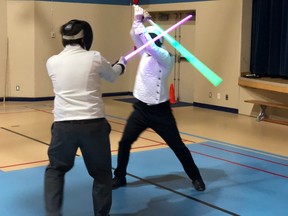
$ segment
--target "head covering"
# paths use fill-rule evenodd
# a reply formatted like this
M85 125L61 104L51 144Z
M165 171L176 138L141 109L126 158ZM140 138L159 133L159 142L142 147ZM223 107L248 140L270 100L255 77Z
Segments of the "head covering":
M153 38L161 34L162 32L155 26L149 26L145 28L147 29L146 30L151 36ZM155 40L155 44L161 47L163 43L163 37L161 38L156 41ZM160 42L157 42L158 41Z
M63 35L62 38L66 40L75 40L79 39L84 38L84 32L82 29L80 32L75 35L67 36L69 35Z
M93 32L91 27L89 23L85 21L81 20L70 20L69 22L63 25L61 29L62 39L67 41L78 40L83 38L84 48L88 51L91 47L93 40Z

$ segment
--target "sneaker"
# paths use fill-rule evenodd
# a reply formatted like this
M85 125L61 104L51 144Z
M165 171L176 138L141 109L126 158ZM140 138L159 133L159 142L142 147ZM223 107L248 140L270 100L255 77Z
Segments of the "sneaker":
M207 188L205 188L205 184L202 179L196 179L198 180L193 180L192 183L195 189L195 190L199 191L203 191Z
M127 182L125 177L114 177L112 180L112 189L115 189L121 187L126 186Z

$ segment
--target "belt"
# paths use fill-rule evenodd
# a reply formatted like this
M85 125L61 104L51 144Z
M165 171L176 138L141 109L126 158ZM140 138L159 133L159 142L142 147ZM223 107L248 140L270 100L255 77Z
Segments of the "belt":
M170 108L170 103L171 102L167 101L157 104L147 104L139 100L137 100L139 101L135 103L137 103L142 107L146 107L152 110L155 109L155 110L159 110L167 108Z
M98 118L96 119L92 119L76 120L60 121L57 123L61 123L74 124L86 124L99 122L104 120L106 118Z

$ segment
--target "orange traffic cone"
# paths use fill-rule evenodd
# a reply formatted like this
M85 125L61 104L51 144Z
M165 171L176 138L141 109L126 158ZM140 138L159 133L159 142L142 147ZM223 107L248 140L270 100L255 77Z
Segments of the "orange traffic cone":
M174 85L172 83L170 86L169 94L169 98L170 104L175 104L176 102L174 89Z

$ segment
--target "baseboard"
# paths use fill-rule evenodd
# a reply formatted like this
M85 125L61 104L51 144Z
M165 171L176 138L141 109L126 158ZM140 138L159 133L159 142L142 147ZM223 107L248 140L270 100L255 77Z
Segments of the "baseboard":
M5 98L5 101L24 102L34 102L45 101L54 100L54 96L49 96L51 97L40 97L36 98L24 97L9 97ZM210 109L214 110L221 111L238 114L239 113L238 109L224 107L206 104L195 102L193 102L193 106L198 107ZM122 96L130 96L134 94L131 92L113 92L111 93L103 93L103 97ZM0 98L0 101L4 102L4 98Z
M54 96L50 96L52 97L40 97L36 98L24 97L6 97L5 100L6 101L23 102L30 102L45 101L54 100ZM0 101L4 101L4 98L0 98Z
M134 94L131 92L114 92L112 93L103 93L102 97L103 96L104 97L119 96L130 96Z
M45 101L54 100L54 96L51 96L47 97L39 97L35 98L27 97L7 97L6 96L5 101L24 102L34 102ZM111 93L103 93L102 95L103 97L120 96L132 95L132 92L113 92ZM0 101L4 101L4 97L0 98Z
M234 108L230 108L224 107L213 105L206 104L195 102L193 102L193 106L198 107L210 109L220 111L232 113L238 114L239 112L239 110Z

